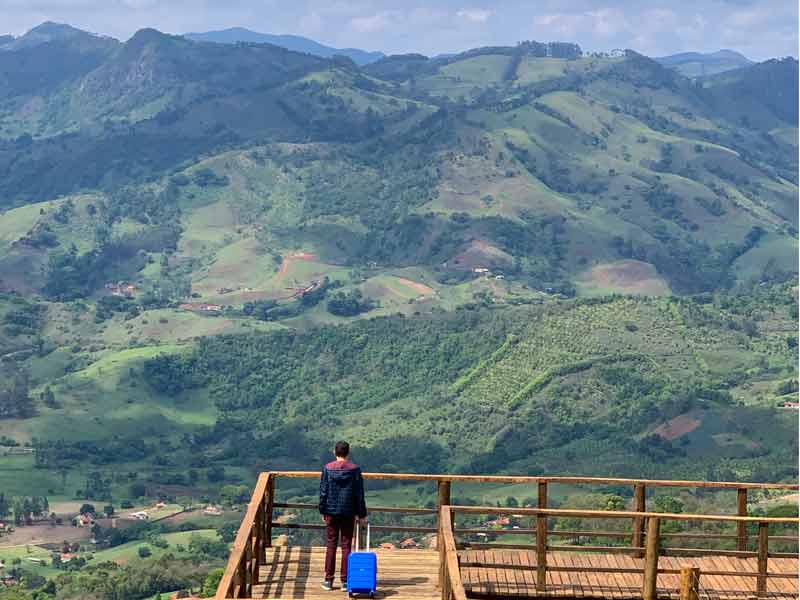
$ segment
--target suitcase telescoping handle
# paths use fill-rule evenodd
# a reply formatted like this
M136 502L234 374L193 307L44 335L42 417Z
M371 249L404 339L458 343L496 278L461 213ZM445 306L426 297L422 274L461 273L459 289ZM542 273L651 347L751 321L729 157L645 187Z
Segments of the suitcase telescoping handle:
M356 519L355 530L355 550L356 552L360 551L360 523L359 519ZM371 523L367 522L366 531L366 551L368 552L370 549L370 524Z

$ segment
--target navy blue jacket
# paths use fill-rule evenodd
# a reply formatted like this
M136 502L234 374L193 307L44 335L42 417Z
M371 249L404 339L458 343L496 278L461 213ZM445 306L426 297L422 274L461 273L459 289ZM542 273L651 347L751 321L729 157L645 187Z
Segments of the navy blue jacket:
M348 460L345 461L332 461L323 467L320 483L320 495L319 510L321 514L330 516L363 518L367 516L361 468Z

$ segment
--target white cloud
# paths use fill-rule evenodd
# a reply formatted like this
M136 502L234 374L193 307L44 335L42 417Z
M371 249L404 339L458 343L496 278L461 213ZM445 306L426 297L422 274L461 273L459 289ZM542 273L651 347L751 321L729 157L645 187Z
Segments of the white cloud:
M322 30L322 25L323 23L322 18L318 12L312 12L301 17L299 22L300 28L300 32L306 35L314 35L318 33Z
M355 17L350 20L350 25L352 29L359 33L366 34L374 33L386 30L397 17L396 11L383 11L369 16Z
M480 8L466 8L456 12L456 15L461 18L473 23L484 23L495 13L492 10Z
M548 33L556 32L562 38L570 37L575 40L587 34L602 38L612 37L622 31L630 28L630 24L625 14L621 11L613 9L600 9L575 13L557 13L541 15L534 18L534 24L539 28L537 32L541 32L542 36L546 37Z

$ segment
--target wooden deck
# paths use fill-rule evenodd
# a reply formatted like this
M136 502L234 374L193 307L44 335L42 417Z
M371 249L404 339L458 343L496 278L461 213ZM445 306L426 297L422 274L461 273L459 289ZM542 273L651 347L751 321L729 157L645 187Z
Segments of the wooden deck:
M320 586L324 578L324 564L325 548L318 547L278 546L267 550L266 565L261 567L258 585L253 586L252 598L279 599L295 599L328 600L348 597L338 587L339 560L337 560L336 591L323 591ZM378 598L390 598L394 600L438 600L441 594L437 586L439 563L439 554L434 550L402 550L392 551L376 550L378 557Z
M568 572L547 572L547 592L537 595L535 580L536 552L516 550L467 550L459 552L462 564L507 565L521 568L481 567L462 567L461 574L468 597L531 597L550 598L641 599L642 576L634 573ZM323 579L325 549L321 547L278 546L267 550L266 564L260 571L259 583L253 586L252 597L275 600L294 599L322 600L346 596L340 591L326 592L319 587ZM438 600L442 595L437 586L439 555L435 550L378 550L378 598ZM703 571L755 572L755 559L728 557L714 557L686 558L662 557L658 567L668 570L690 565L701 568L700 600L745 600L755 596L755 578L735 576L702 576ZM642 570L643 560L622 555L582 554L571 552L548 552L547 558L549 567L579 567ZM771 571L796 575L791 578L769 578L766 597L776 599L798 599L797 559L771 558ZM668 599L678 598L679 578L677 574L659 574L658 579L658 597Z
M797 517L770 517L747 514L748 490L798 490L795 483L696 482L668 480L634 480L570 477L488 476L420 474L364 473L365 479L396 481L436 481L438 506L370 506L370 512L416 515L415 523L375 523L372 528L379 537L387 532L437 536L439 550L378 550L378 598L437 600L493 600L503 598L569 598L667 600L680 598L701 600L798 599ZM318 472L277 471L260 474L214 600L249 598L321 600L322 596L345 597L343 591L322 591L324 549L320 547L275 546L274 528L321 531L323 524L281 519L284 510L318 512L317 504L277 501L275 491L278 478L318 479ZM646 490L665 487L714 488L736 492L736 514L699 514L648 512ZM632 485L632 510L593 510L548 506L548 485ZM451 504L451 483L529 484L537 487L537 507L460 506ZM493 541L498 531L485 525L474 527L489 515L506 515L524 525L501 531L503 535L519 535L515 543ZM554 529L555 520L569 518L583 523L577 530ZM564 543L564 537L590 537L589 544L576 547ZM662 530L661 523L677 523L678 534ZM708 540L719 540L723 549L708 549ZM470 541L468 536L487 535L481 542Z
M536 553L531 551L499 550L468 550L459 552L462 564L511 565L518 568L461 567L461 575L468 597L510 597L521 596L536 597L536 571L529 568L536 566ZM741 573L757 571L756 558L716 557L660 557L659 569L679 571L682 566L692 566L701 568L699 598L713 600L742 600L755 597L756 581L754 577L703 575L703 571ZM555 598L639 599L642 595L642 575L638 573L600 572L575 572L556 571L547 573L547 591L538 597ZM548 567L628 569L643 570L643 559L617 554L581 554L573 552L547 552ZM767 598L798 599L798 559L782 558L770 558L770 572L790 574L792 578L769 578L767 585ZM679 598L679 574L659 574L657 582L658 598Z

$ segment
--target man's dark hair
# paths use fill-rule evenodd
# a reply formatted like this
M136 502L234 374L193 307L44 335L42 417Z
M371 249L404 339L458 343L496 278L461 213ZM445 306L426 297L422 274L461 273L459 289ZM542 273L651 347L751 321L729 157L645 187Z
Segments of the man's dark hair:
M348 457L350 453L350 448L349 443L344 441L340 441L336 443L334 452L336 457L344 458Z

